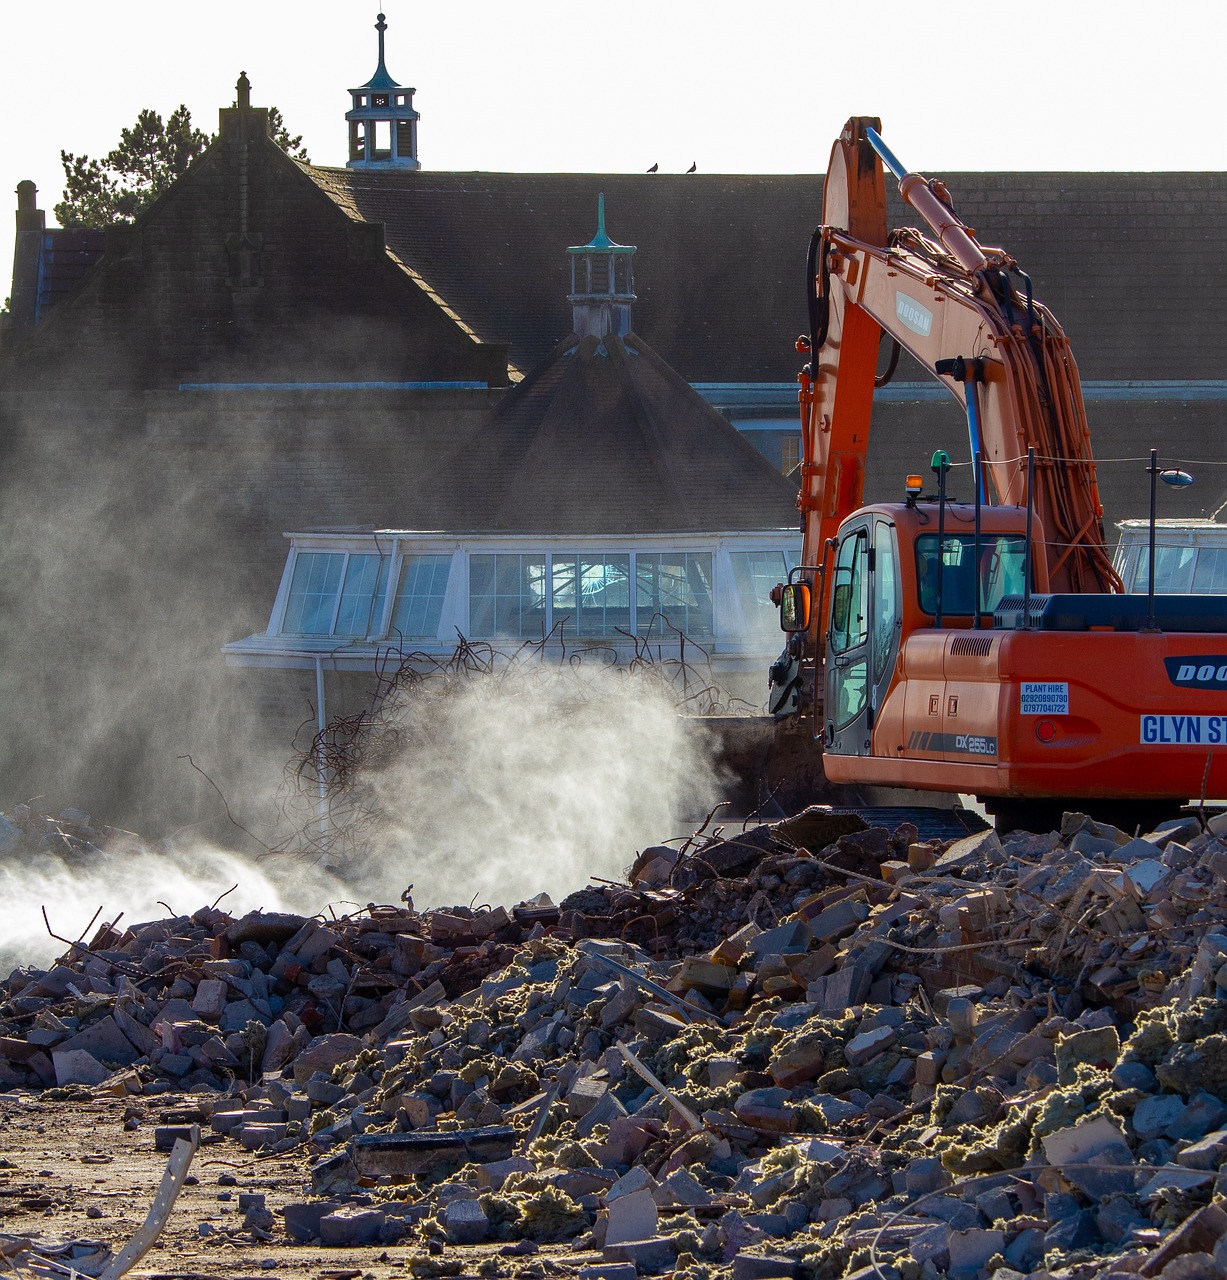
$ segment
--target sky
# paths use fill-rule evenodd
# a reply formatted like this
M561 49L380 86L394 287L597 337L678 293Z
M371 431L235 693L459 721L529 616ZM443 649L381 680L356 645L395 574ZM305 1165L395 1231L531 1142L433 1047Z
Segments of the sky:
M788 0L622 0L616 4L576 0L386 0L388 71L415 90L424 168L532 171L681 172L695 162L701 172L824 172L832 141L851 114L880 115L886 140L908 167L932 177L962 170L1227 170L1222 54L1227 7L1209 0L1169 0L1162 6L1130 0L1035 0L1017 6L918 5L912 0L877 0L870 8ZM350 0L210 0L209 4L140 0L63 0L45 7L9 0L0 8L0 47L7 51L0 91L0 186L14 211L16 182L32 178L48 213L61 196L60 149L101 157L144 107L167 114L184 102L197 126L212 132L242 70L251 80L253 105L277 105L318 165L344 164L348 89L366 82L376 67L375 4ZM11 236L0 236L0 297L11 280Z

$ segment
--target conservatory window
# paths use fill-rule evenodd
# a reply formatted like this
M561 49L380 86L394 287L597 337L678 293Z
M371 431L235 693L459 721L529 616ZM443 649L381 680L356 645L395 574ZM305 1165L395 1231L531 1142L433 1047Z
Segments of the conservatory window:
M630 627L630 555L556 554L551 557L552 609L551 626L557 626L566 619L568 633L578 636L607 636Z
M368 635L378 624L387 575L387 560L379 555L314 552L300 552L296 555L287 605L281 627L283 633L304 635L356 637Z
M1155 577L1155 591L1160 594L1185 593L1190 592L1196 549L1189 546L1161 546L1156 548ZM1149 590L1149 556L1144 552L1139 560L1134 589L1137 593Z
M516 639L541 638L547 631L546 557L542 554L475 554L470 557L470 631L475 638L506 637Z
M769 593L777 583L786 582L790 571L797 564L797 556L793 551L762 550L730 553L735 580L748 632L757 635L777 632L779 628L778 610L769 600Z
M712 555L708 553L660 552L636 555L636 631L640 636L661 632L660 614L664 616L670 625L692 636L708 636L713 634L712 579Z
M1215 548L1202 546L1198 551L1192 586L1192 592L1199 594L1219 594L1227 592L1227 548Z
M392 634L409 639L433 639L437 636L448 579L451 560L450 555L405 555L391 623Z

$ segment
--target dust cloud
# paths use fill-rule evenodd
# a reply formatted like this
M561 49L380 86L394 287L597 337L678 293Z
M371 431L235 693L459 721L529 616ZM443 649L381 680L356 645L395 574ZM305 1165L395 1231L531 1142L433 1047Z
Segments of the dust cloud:
M690 825L720 794L720 781L711 744L680 716L676 696L662 679L605 666L522 663L474 677L432 677L393 696L368 726L353 776L333 796L333 858L341 875L363 893L392 900L410 885L416 906L511 904L545 891L555 900L597 878L622 879L638 849L690 831Z
M253 909L343 913L370 903L399 903L409 890L417 907L513 904L546 891L556 901L598 878L621 879L640 848L686 833L720 793L720 780L709 741L684 722L667 684L607 667L553 668L538 662L459 679L434 676L392 695L368 720L343 787L332 781L329 825L321 834L309 783L296 798L302 829L279 851L255 857L183 837L154 848L125 839L117 852L88 853L70 862L48 851L0 860L0 900L5 901L5 930L0 939L0 974L19 964L47 964L65 948L47 934L40 907L60 938L77 938L100 906L99 924L121 915L127 924L188 914L219 899L232 915Z
M90 859L70 864L50 853L0 860L0 901L4 901L4 929L0 937L0 975L19 965L45 965L65 950L63 943L48 936L47 923L63 939L73 940L87 930L86 943L101 925L120 917L120 933L126 925L191 913L221 898L220 906L237 915L252 909L298 910L312 915L344 891L342 886L321 874L294 867L287 877L285 866L259 865L247 857L211 847L196 846L188 850L126 849L120 857L101 853Z

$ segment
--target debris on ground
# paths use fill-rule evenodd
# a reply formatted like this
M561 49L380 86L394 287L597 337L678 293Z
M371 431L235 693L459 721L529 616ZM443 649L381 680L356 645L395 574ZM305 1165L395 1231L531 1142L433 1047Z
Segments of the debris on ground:
M413 1277L460 1274L465 1250L480 1246L481 1276L577 1275L602 1280L668 1272L685 1279L1087 1280L1132 1275L1190 1280L1227 1275L1227 817L1189 817L1139 837L1070 813L1057 833L921 841L915 826L872 827L856 816L815 808L780 823L642 851L626 884L593 884L553 904L546 896L508 908L377 906L330 918L255 912L235 919L219 907L122 929L105 925L48 969L18 968L0 987L0 1088L62 1099L164 1096L168 1107L149 1140L166 1150L195 1123L208 1143L241 1157L299 1152L307 1161L300 1199L276 1205L249 1194L240 1224L209 1230L235 1239L398 1246Z

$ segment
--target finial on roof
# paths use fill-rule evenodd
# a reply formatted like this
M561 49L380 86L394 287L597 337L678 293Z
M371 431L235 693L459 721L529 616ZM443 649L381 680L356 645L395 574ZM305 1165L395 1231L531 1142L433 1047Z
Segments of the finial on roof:
M593 238L588 244L569 248L568 252L573 254L591 250L600 251L605 250L620 253L634 253L634 246L623 246L612 240L607 233L605 223L605 199L603 193L598 193L598 228Z
M243 110L250 109L250 92L251 86L245 71L241 71L236 85L237 103L238 108Z
M378 66L377 73L382 72L387 77L385 62L385 34L387 27L385 16L382 12L377 15L378 19L375 25L378 33Z

